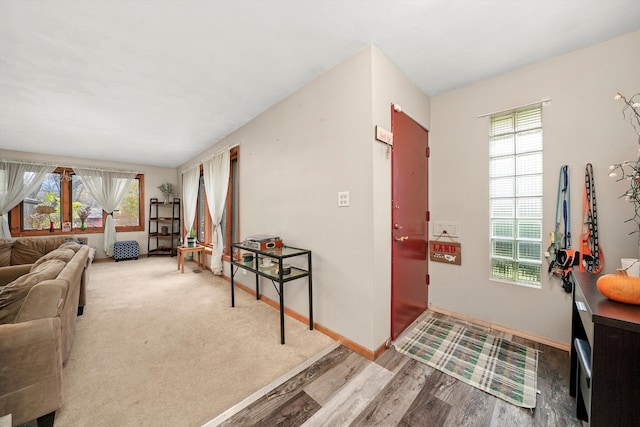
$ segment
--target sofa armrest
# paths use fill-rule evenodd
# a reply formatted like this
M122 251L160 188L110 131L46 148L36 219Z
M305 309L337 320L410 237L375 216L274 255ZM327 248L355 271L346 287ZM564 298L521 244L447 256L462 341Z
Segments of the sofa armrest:
M42 318L53 317L59 315L62 304L67 291L67 281L56 279L42 281L32 287L25 299L16 317L14 323L25 322Z
M16 279L30 272L30 270L33 264L24 264L22 265L18 265L2 267L0 269L0 286L4 286L10 283Z
M57 316L26 322L0 325L0 395L0 414L11 413L14 425L18 425L54 411L62 406L62 366L60 320Z

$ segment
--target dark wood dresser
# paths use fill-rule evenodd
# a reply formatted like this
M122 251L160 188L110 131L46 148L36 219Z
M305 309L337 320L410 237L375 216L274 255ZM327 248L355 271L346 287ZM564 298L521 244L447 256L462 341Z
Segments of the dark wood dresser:
M618 303L605 298L596 287L597 276L584 272L572 272L574 285L573 297L570 395L576 397L577 417L593 427L606 426L640 426L640 306Z

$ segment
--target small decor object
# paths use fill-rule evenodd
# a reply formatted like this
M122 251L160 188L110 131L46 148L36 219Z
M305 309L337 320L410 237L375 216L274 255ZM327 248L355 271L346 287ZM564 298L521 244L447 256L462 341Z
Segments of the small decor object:
M81 221L81 223L80 230L84 231L86 229L85 222L89 215L90 211L90 207L86 206L87 207L78 207L76 211L78 216Z
M634 277L628 276L626 270L622 269L618 269L616 274L607 274L599 277L596 283L598 290L607 298L617 302L636 305L640 305L640 277Z
M67 232L71 232L72 226L71 227L71 222L63 222L62 227L62 232L69 233Z
M195 230L191 229L187 238L187 247L191 247L192 248L196 246L196 237Z
M163 183L162 185L158 186L158 189L160 189L164 196L164 203L169 203L171 197L173 193L173 185L170 183Z
M35 212L41 215L47 215L49 218L50 222L49 226L49 230L50 232L54 232L54 224L52 220L50 215L55 212L55 208L53 206L47 205L39 205L35 207Z
M429 252L430 260L436 262L447 263L445 264L461 265L461 244L452 240L454 239L445 231L440 235L439 235L433 240L429 241ZM447 237L452 241L450 242L444 241L440 239L443 235Z

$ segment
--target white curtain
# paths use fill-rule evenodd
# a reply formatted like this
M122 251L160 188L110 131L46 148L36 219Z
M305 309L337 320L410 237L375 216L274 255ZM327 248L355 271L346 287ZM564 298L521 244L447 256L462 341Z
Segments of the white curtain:
M136 176L136 172L122 171L114 171L73 167L75 174L80 178L87 188L90 193L100 205L103 210L107 212L106 222L104 226L104 237L103 250L108 257L113 256L113 246L116 241L116 229L112 214L127 194Z
M223 267L222 258L224 243L220 224L224 210L228 187L230 168L230 150L228 149L223 152L204 162L203 165L203 175L208 204L212 219L213 227L213 249L211 261L211 269L214 274L222 274Z
M185 245L186 243L186 238L191 228L192 228L196 213L200 175L199 165L182 173L183 177L182 181L183 189L182 193L183 195L184 222L185 228L185 234L182 240Z
M43 182L47 174L51 173L56 169L56 165L34 164L23 162L5 161L3 159L0 163L0 238L11 239L10 227L8 221L8 214L10 210L23 201L25 197L34 192Z

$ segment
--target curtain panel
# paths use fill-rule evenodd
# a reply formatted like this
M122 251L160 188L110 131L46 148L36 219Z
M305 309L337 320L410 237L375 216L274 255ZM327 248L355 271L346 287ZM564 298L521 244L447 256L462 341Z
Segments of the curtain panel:
M230 170L230 149L226 150L203 163L203 175L208 204L212 219L213 229L213 251L211 259L211 269L214 274L222 274L223 269L222 256L224 245L224 241L220 224L222 219L227 195Z
M11 239L10 227L8 221L8 212L24 200L24 198L38 189L48 174L54 172L57 166L56 165L38 164L31 163L0 160L0 238Z
M107 212L107 216L104 228L104 235L103 250L108 257L113 257L113 246L116 241L116 229L112 214L127 194L137 174L136 172L124 171L115 171L83 168L79 167L73 167L75 174L80 178L87 188L90 193L100 205L103 210Z
M185 236L184 234L182 240L186 245L186 239L195 219L197 206L200 175L199 165L183 172L183 178L182 182L183 188L182 192L184 201L183 204L184 214Z

